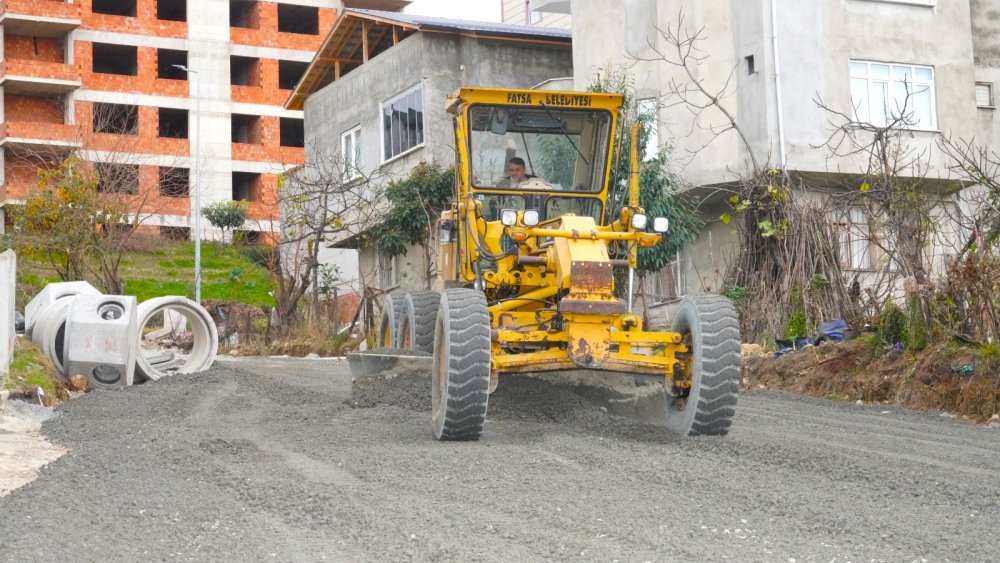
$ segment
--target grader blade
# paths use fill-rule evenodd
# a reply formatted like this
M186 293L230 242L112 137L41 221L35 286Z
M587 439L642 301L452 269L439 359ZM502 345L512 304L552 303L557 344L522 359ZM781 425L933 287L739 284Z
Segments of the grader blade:
M403 375L428 375L431 370L432 359L430 355L418 354L408 350L388 349L378 349L369 351L346 354L353 382L365 378L379 377L388 379Z
M629 418L647 424L662 425L672 398L670 386L666 384L663 377L628 374L603 370L574 369L555 372L527 373L521 375L546 381L566 388L568 392L581 396L610 414Z

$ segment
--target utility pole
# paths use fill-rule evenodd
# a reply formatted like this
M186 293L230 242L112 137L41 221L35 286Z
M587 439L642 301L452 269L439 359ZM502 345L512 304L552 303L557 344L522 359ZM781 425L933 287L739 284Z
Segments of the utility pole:
M201 304L201 240L202 236L201 221L201 188L203 171L201 166L202 140L201 128L200 91L200 76L198 71L190 69L183 65L174 64L173 67L194 76L195 98L195 111L196 115L195 126L195 133L196 141L194 161L195 176L196 180L193 187L194 195L192 207L194 230L194 262L195 302Z

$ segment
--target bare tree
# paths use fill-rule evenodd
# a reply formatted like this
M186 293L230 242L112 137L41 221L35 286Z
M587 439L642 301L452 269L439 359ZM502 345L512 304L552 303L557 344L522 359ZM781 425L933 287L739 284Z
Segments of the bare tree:
M62 279L93 279L109 293L123 293L126 285L120 274L121 261L141 227L166 206L165 201L160 187L169 184L184 185L183 195L187 195L187 168L179 166L160 167L159 182L155 184L140 182L140 166L146 164L142 156L135 152L135 138L138 133L138 107L110 104L93 104L90 119L75 128L75 149L59 153L49 148L21 148L11 154L22 164L37 167L41 172L39 189L29 191L20 229L22 242L42 251ZM47 217L49 228L37 232L39 214ZM60 113L64 110L61 101L54 98L53 103ZM72 194L74 202L63 201Z
M796 202L795 193L809 187L794 183L786 170L770 164L756 152L729 103L736 90L735 78L739 67L735 65L713 87L703 71L710 63L710 55L703 46L707 38L705 27L691 28L683 12L679 12L673 23L659 30L658 40L649 42L651 56L632 56L633 60L661 64L673 70L664 95L663 107L687 111L693 120L689 135L705 132L707 137L690 151L693 156L725 135L735 133L746 154L746 160L738 167L728 169L735 179L717 190L727 193L730 210L718 218L728 225L738 216L735 225L739 247L725 274L726 292L737 301L744 337L757 340L786 334L790 319L798 312L804 316L803 325L814 325L822 320L836 317L856 321L857 310L843 275L829 213L822 202L805 198Z
M322 245L353 238L361 240L379 221L386 208L382 173L377 171L368 173L350 165L337 153L317 148L305 165L289 171L279 188L278 199L282 229L278 243L278 255L275 265L275 298L279 328L288 328L297 318L299 302L311 288L318 286L320 271L319 253Z

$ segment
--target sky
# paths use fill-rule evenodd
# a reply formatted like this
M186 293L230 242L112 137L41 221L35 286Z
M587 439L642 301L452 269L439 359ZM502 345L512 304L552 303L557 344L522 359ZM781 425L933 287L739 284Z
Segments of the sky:
M501 21L501 0L415 0L402 11L406 13L448 18L498 22Z

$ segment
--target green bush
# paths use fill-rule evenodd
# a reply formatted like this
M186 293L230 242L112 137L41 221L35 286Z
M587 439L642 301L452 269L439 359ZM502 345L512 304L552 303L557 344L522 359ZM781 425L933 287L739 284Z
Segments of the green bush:
M793 339L803 336L807 336L809 330L807 317L801 288L796 286L791 289L790 295L791 299L791 311L786 330L786 338Z
M893 345L897 343L905 343L907 340L907 318L904 312L890 300L883 308L880 313L877 325L877 333L881 341L885 344Z
M928 326L923 311L920 295L915 293L907 298L906 323L906 333L904 343L906 348L911 350L918 351L925 349L928 344Z
M747 288L742 286L727 286L723 292L722 295L733 301L733 303L738 305L748 296L749 292Z

